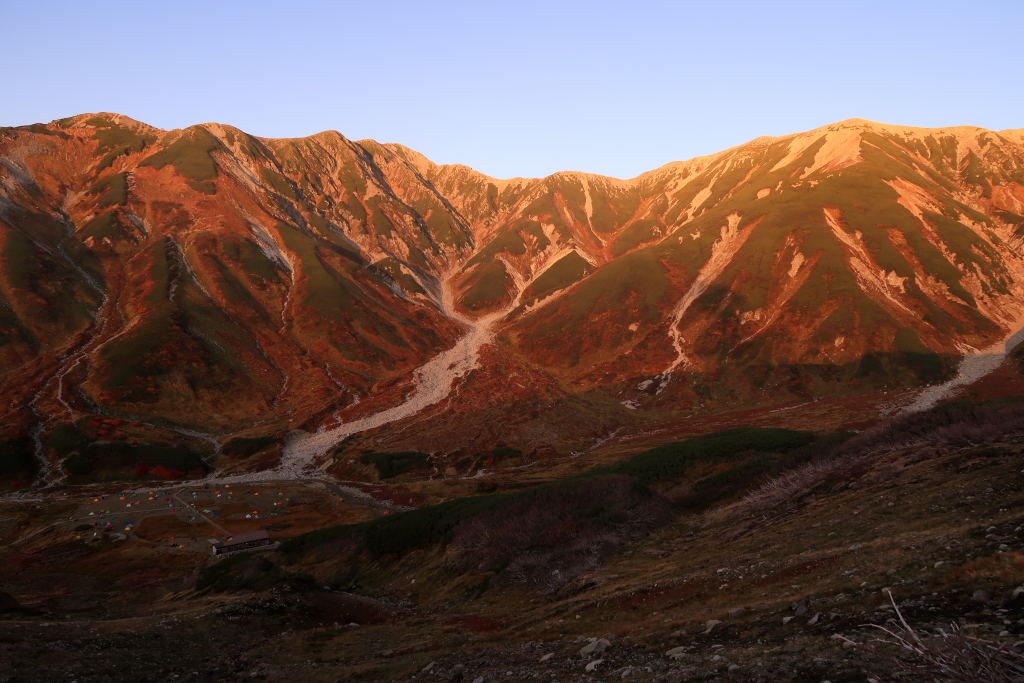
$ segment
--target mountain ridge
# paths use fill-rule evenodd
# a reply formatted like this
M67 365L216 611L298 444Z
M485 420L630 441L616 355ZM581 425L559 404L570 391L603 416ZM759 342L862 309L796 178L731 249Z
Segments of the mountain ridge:
M202 433L212 441L336 425L347 415L394 408L424 386L417 369L460 342L469 326L488 321L459 376L437 377L464 406L447 397L377 437L430 450L505 438L529 448L548 447L644 420L929 384L951 375L960 355L990 346L1019 328L1024 290L1024 129L996 132L970 127L923 129L853 119L786 136L763 137L711 155L669 163L628 180L575 172L498 181L463 165L439 165L402 145L350 140L335 130L292 139L259 138L220 123L163 131L124 116L100 112L0 131L0 332L0 360L11 402L0 420L7 435L33 430L38 461L58 464L61 456L47 441L53 429L97 414L140 423L139 442L147 429ZM511 416L506 425L468 436L460 429L498 411ZM510 370L531 378L521 391L504 383Z

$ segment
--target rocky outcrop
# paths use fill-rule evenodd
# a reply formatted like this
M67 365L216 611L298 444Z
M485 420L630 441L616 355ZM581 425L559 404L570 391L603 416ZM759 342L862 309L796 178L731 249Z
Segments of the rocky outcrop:
M219 123L166 132L115 114L95 114L0 131L0 389L8 398L0 419L8 431L34 425L38 455L47 459L46 437L55 426L98 414L220 439L232 434L274 433L335 423L358 404L405 385L419 368L467 335L466 321L486 320L492 357L511 358L555 387L530 412L551 396L575 396L606 416L659 416L928 383L947 377L962 354L989 347L1019 329L1024 273L1019 234L1024 228L1024 148L1020 131L908 128L851 120L783 138L763 138L707 157L672 163L628 181L566 172L539 179L494 180L463 166L439 166L403 146L349 140L334 131L294 140L260 139ZM434 411L455 410L461 426L474 420L460 400L481 408L501 403L500 378L484 361L456 379L464 390Z

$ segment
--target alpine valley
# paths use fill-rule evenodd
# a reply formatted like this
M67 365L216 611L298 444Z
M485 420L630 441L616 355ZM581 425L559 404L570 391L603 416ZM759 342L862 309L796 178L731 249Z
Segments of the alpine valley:
M0 680L129 680L123 661L186 680L469 680L605 677L645 680L862 681L894 670L868 651L829 638L838 633L866 641L864 626L889 599L880 589L900 585L912 619L972 619L988 642L1011 642L1024 625L1020 457L1024 442L1024 357L1012 349L1024 324L1024 129L914 128L853 119L664 166L627 180L567 171L539 179L494 179L461 165L438 165L402 145L350 140L333 130L298 139L262 139L218 123L167 132L117 114L101 113L0 130L0 548L0 657L15 663ZM206 538L265 532L277 546L213 563ZM39 654L49 648L94 653L68 661Z

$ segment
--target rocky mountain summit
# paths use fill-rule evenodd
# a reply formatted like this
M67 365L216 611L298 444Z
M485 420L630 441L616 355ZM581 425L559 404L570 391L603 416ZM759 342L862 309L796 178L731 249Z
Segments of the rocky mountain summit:
M579 173L498 180L459 165L438 165L400 145L350 140L334 131L299 139L263 139L217 123L166 132L117 114L85 114L49 123L0 129L0 382L3 449L44 470L97 442L154 448L177 444L217 451L232 441L281 449L318 429L336 436L292 451L301 466L358 432L383 442L435 452L507 441L523 450L567 447L648 421L921 386L948 378L963 355L991 347L1018 330L1024 310L1024 130L920 129L849 120L791 136L759 139L710 156L672 163L627 181Z

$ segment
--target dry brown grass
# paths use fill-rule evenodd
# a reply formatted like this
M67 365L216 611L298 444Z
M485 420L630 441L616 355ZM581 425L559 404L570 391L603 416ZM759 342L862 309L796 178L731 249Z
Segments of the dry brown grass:
M1005 552L985 557L981 557L956 568L947 577L946 583L951 586L955 584L960 584L974 586L987 582L1002 586L1012 586L1021 584L1024 580L1024 555L1020 552Z
M181 520L175 515L169 514L143 518L134 531L135 535L142 539L155 542L169 539L171 537L193 537L202 538L213 537L223 535L219 531L206 522L192 524Z
M924 639L909 625L889 592L889 597L898 619L890 619L886 626L870 625L884 634L873 641L879 646L858 643L842 636L840 638L896 668L899 676L914 676L909 680L939 683L1019 683L1024 681L1024 656L1010 649L1006 645L966 635L956 623L951 624L949 632L940 630L937 636ZM881 682L876 673L867 680Z
M495 573L490 585L517 584L534 584L551 592L582 573L603 565L620 547L653 528L669 514L670 506L666 500L641 486L631 477L620 475L606 475L542 490L513 503L478 515L456 526L451 563L463 569Z

